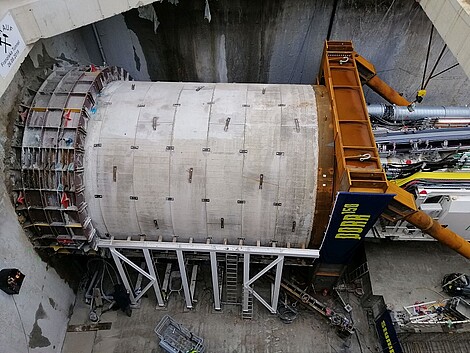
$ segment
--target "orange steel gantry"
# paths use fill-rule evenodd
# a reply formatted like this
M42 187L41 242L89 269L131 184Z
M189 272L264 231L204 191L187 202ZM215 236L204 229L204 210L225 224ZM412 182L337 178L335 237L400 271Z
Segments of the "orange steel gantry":
M425 213L417 209L413 195L407 192L394 184L388 182L380 160L370 122L362 87L363 82L368 85L381 96L393 104L402 105L407 105L411 104L377 76L374 66L365 59L355 52L351 41L326 41L320 72L317 83L326 86L329 96L331 105L334 145L334 160L333 195L340 191L396 194L381 217L394 221L404 219L442 243L470 259L470 243L449 229L442 226Z

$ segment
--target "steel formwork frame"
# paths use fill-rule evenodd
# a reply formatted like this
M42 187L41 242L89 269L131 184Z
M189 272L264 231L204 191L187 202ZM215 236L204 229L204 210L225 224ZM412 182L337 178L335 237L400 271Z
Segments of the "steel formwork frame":
M284 261L285 257L308 258L319 258L319 250L309 249L288 248L259 246L200 243L189 243L136 240L111 240L98 239L97 248L109 249L121 278L123 284L128 292L132 303L135 304L152 286L156 296L158 306L163 307L165 303L161 293L161 289L152 258L151 251L175 251L181 276L186 306L190 310L193 306L193 300L188 280L184 258L184 252L190 252L209 253L215 310L221 310L221 301L219 287L217 260L217 253L230 253L243 254L243 292L242 311L248 311L249 295L250 293L272 313L276 313ZM275 266L276 268L275 282L272 290L271 303L262 298L252 287L253 283ZM125 271L122 262L127 264L150 280L138 295L135 295ZM259 272L250 278L250 255L276 256L274 260ZM137 265L118 250L141 250L144 256L148 272Z

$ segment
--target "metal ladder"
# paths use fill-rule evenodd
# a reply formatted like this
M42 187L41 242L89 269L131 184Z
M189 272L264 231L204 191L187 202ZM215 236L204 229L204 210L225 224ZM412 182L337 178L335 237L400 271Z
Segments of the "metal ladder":
M226 271L225 276L226 298L226 304L239 304L238 287L238 254L226 254Z
M242 309L242 319L244 319L251 320L253 316L253 296L250 292L248 295L248 311L243 311Z
M349 284L350 283L358 279L369 272L368 264L369 263L365 262L349 273L346 277L347 277L346 280Z

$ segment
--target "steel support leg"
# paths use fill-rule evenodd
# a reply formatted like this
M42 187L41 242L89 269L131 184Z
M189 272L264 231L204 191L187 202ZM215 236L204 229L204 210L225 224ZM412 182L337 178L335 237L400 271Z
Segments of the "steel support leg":
M155 277L152 277L149 273L145 272L142 268L138 266L125 256L117 251L114 254L117 258L124 262L134 269L142 275L149 279L149 282L141 291L135 298L135 302L137 302L153 285L155 281Z
M182 284L184 292L186 304L187 308L190 309L192 308L192 300L188 283L187 275L185 267L184 260L183 251L181 250L176 250L177 257L181 276Z
M195 289L197 281L197 277L198 265L193 265L192 268L191 278L190 285L190 295L194 302L195 298Z
M277 312L277 306L278 304L280 287L282 275L283 270L284 256L279 256L280 261L277 263L276 274L273 292L272 299L272 307L274 311L274 313Z
M278 256L274 261L267 265L267 266L254 276L246 283L249 285L250 285L260 278L260 277L266 273L272 268L280 263L283 263L284 256Z
M277 312L277 306L279 295L280 285L281 281L284 258L285 256L279 255L276 259L267 266L246 282L244 283L244 287L259 301L273 314ZM269 270L275 266L276 266L276 276L271 298L271 304L268 303L250 286L263 275L269 271Z
M220 297L219 289L218 276L217 258L216 257L217 253L215 252L210 252L211 269L212 281L213 288L214 304L214 309L217 310L221 310Z
M158 282L158 278L155 271L153 262L150 255L150 251L147 249L143 249L144 256L146 261L147 267L150 275L155 279L153 285L157 300L159 306L162 307L164 306L164 303L161 292L160 287Z
M250 292L249 291L249 286L248 281L249 283L250 258L250 254L245 252L243 260L243 299L242 310L245 311L249 311L248 305Z
M116 254L118 253L116 249L111 248L110 251L119 273L123 284L128 292L132 304L136 304L136 300L128 279L126 275L120 259L118 255Z

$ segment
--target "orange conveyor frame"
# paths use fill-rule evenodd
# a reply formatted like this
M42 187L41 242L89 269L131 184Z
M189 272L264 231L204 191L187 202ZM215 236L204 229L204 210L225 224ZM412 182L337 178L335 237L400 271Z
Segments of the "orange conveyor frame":
M380 95L393 104L402 105L411 104L377 76L374 66L355 52L351 41L326 41L318 80L318 84L325 85L328 91L332 110L334 139L335 171L333 182L333 193L341 191L355 192L388 193L396 195L381 216L394 222L404 219L445 245L470 259L470 243L449 229L442 226L425 213L417 209L413 195L395 185L388 182L380 160L370 122L362 87L364 82Z

